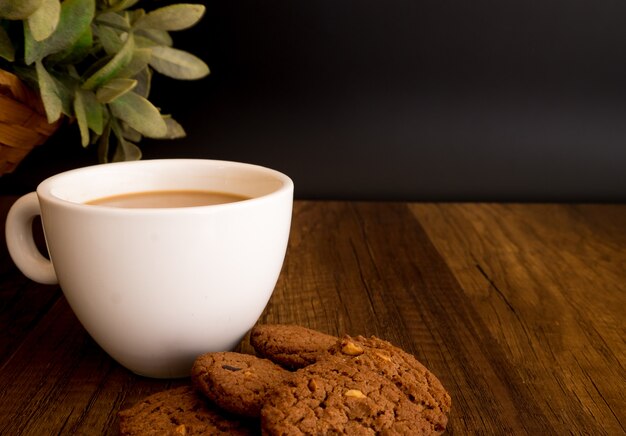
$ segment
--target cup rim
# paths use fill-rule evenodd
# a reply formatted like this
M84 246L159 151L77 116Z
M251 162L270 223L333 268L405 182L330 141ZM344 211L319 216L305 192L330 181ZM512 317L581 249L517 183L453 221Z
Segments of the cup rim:
M68 208L74 208L86 211L96 211L100 213L129 214L179 213L183 210L188 213L197 213L208 209L215 210L230 209L244 207L253 203L265 201L289 192L293 195L294 184L291 178L282 172L263 166L255 164L235 161L208 159L179 158L167 158L163 159L144 159L136 161L129 161L97 164L68 170L48 177L37 186L36 191L38 198L42 199L51 204ZM221 168L240 168L271 176L282 184L278 188L265 194L234 202L199 206L176 207L166 208L124 208L102 205L92 205L63 198L54 192L55 188L60 181L64 179L77 176L83 173L91 173L95 171L112 172L128 166L141 166L150 167L162 165L208 165Z

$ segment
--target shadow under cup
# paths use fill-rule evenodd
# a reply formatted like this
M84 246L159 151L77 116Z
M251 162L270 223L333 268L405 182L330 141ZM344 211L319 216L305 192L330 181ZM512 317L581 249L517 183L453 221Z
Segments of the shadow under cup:
M284 259L290 230L293 196L293 182L286 176L276 171L254 165L223 161L174 159L105 164L71 171L54 176L40 184L37 191L46 241L56 277L71 307L85 328L106 352L132 372L151 377L180 377L188 375L194 359L204 352L229 350L236 346L261 315L275 287ZM193 207L131 209L84 204L99 198L135 192L169 190L203 190L225 192L250 198L232 203Z

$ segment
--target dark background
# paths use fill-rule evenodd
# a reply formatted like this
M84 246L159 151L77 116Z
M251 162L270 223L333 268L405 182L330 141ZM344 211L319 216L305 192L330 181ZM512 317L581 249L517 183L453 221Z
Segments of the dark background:
M191 157L246 161L276 168L293 177L298 198L404 199L409 200L582 201L626 201L626 3L622 0L472 0L301 1L285 0L205 1L208 13L197 27L173 34L176 46L202 57L213 71L208 78L193 83L162 79L155 82L152 100L186 127L188 138L174 141L143 140L144 158ZM81 149L76 126L69 126L31 154L13 175L0 177L0 192L32 191L40 180L60 170L95 163L95 151ZM159 0L142 3L147 9L167 3Z

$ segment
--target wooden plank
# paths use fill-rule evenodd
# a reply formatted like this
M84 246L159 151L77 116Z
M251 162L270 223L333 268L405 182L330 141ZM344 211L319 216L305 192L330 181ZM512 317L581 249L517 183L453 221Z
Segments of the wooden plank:
M295 205L291 237L285 262L276 289L259 322L297 323L332 334L348 333L381 336L413 353L441 379L454 400L447 434L623 434L626 409L625 335L626 279L626 207L606 205L558 205L428 204L298 201ZM185 380L153 380L135 376L110 359L84 331L57 287L38 286L24 278L10 261L2 240L0 255L0 434L118 434L117 412L156 391L189 382ZM0 196L0 213L7 213L9 201ZM251 351L245 340L240 349Z
M471 305L487 328L487 332L530 393L530 398L553 425L556 434L623 434L626 420L626 349L624 340L626 331L626 207L611 205L533 205L417 204L410 207L460 283Z

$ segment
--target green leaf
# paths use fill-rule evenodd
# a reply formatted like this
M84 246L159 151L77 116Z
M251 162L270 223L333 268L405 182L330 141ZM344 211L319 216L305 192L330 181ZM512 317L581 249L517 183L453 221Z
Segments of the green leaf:
M54 123L60 118L62 111L62 103L56 83L52 77L45 69L40 61L36 61L36 68L40 92L47 118L49 123Z
M139 132L132 128L127 124L123 122L122 129L122 136L126 139L132 142L139 142L142 140L142 136Z
M95 13L95 0L64 0L61 5L61 9L59 21L55 31L47 38L42 41L36 41L31 32L28 25L24 25L25 62L29 65L44 58L48 55L70 49L83 34L90 25Z
M131 31L131 25L126 14L122 14L114 12L107 12L98 15L94 21L99 25L106 26L120 31L127 32Z
M198 4L174 4L157 9L149 12L135 23L136 29L156 29L170 31L182 30L190 27L196 24L202 17L205 11L205 6Z
M186 133L183 127L175 120L169 116L164 116L164 120L167 126L167 133L164 139L177 139L185 137Z
M74 111L76 119L78 123L79 128L81 137L81 143L83 147L87 147L89 144L89 130L85 105L83 101L82 93L78 91L75 96L74 103Z
M36 41L41 41L49 37L55 30L60 18L61 4L59 0L44 0L42 4L28 19L28 25L32 35Z
M79 80L69 75L65 76L61 75L53 75L50 69L47 70L53 79L56 86L57 94L61 101L61 107L62 113L73 118L73 101L76 90L79 85Z
M129 8L133 6L139 2L139 0L120 0L116 2L110 2L114 4L110 7L110 10L115 11L121 11Z
M145 98L133 92L128 92L110 103L109 106L113 115L125 122L130 126L145 136L153 138L159 138L167 135L167 126L165 122L162 118L158 109Z
M134 77L138 82L134 92L143 97L147 99L150 93L152 77L152 70L149 68L145 68L138 73Z
M99 26L95 26L94 30L100 43L101 43L103 48L108 55L114 55L122 49L124 42L121 38L120 33L112 28L104 25Z
M3 27L0 27L0 56L8 61L13 62L15 59L15 50L12 42L6 31Z
M132 58L134 50L134 39L132 34L128 34L127 40L121 50L108 62L89 77L85 81L82 87L87 90L95 89L106 83L112 79L118 76L121 71L129 64Z
M103 107L96 99L95 95L89 91L77 90L74 102L74 112L78 123L81 136L81 140L83 147L87 147L90 142L90 137L89 130L91 129L97 135L103 134Z
M110 123L107 123L105 127L101 136L99 137L97 142L98 146L97 150L98 158L100 162L105 163L109 162L109 147L111 128Z
M202 78L209 74L209 68L201 59L187 52L174 48L161 46L152 48L152 56L150 64L155 70L162 74L176 79L191 80Z
M93 46L93 35L91 27L88 27L75 43L73 46L63 51L51 55L46 59L53 63L75 64L84 59L90 52Z
M161 45L153 40L144 36L135 33L135 39L137 47L144 48L150 48Z
M102 134L104 126L104 106L97 99L95 94L91 91L77 90L76 95L80 97L86 118L87 126L90 129L97 135Z
M144 9L137 9L133 10L127 10L128 19L132 27L139 20L144 17L146 13Z
M142 155L141 151L138 146L122 137L118 137L118 145L116 149L115 153L113 157L113 162L125 161L140 160Z
M42 4L43 0L0 0L0 18L5 18L11 20L22 20L26 19L36 11Z
M135 88L137 84L137 80L124 78L118 78L110 81L99 88L96 93L97 101L101 103L109 103Z
M138 160L141 158L141 151L133 142L129 141L124 132L129 130L127 126L122 126L117 122L114 119L111 124L112 125L112 129L117 139L118 143L112 160L115 162L119 161Z
M126 67L121 70L118 77L127 78L132 78L148 67L152 55L150 49L140 48L134 50L131 60Z
M145 46L151 47L156 45L172 47L173 45L173 41L171 37L167 31L152 29L139 29L135 31L135 34L149 40L144 42ZM148 42L152 41L153 43Z

